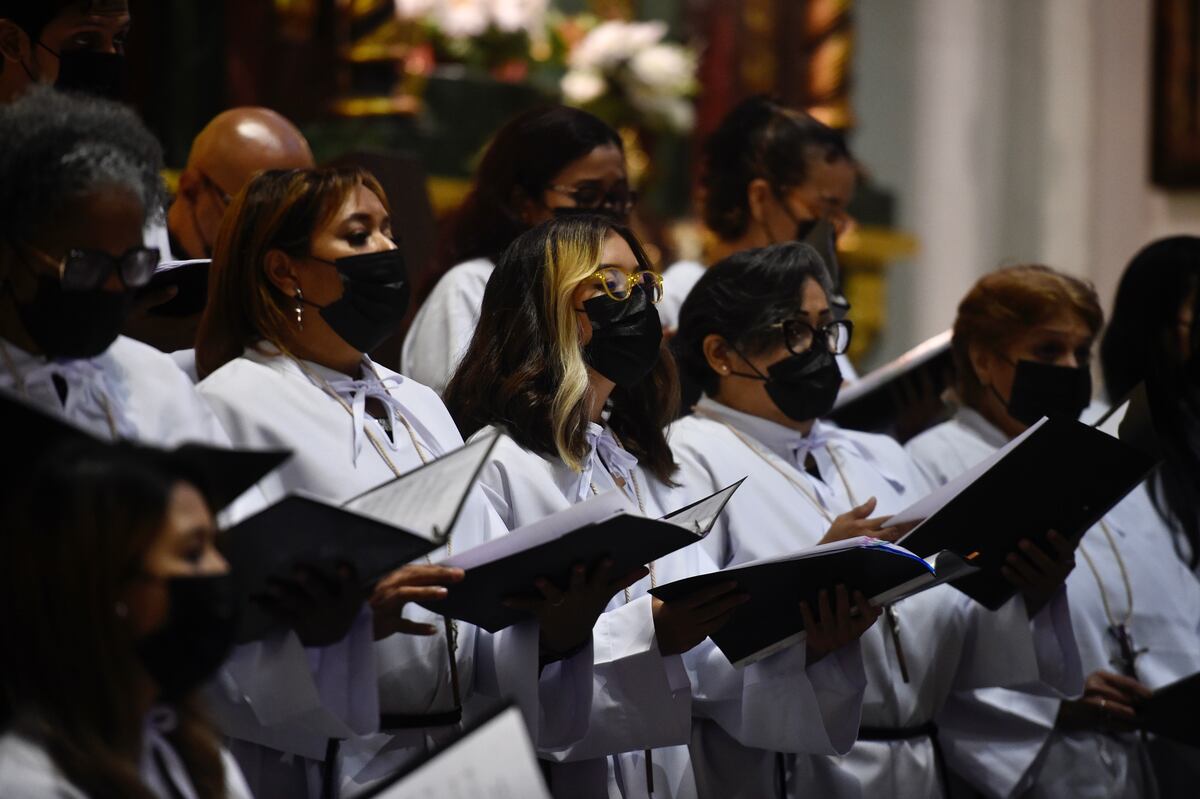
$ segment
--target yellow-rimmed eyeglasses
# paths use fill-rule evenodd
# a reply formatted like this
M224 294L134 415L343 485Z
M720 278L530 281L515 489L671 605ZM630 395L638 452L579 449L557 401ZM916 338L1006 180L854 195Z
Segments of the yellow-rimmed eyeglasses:
M651 303L656 304L663 298L663 282L660 274L647 270L638 271L630 274L616 267L606 267L596 271L592 276L599 284L606 295L617 301L625 301L631 296L635 288L640 287Z

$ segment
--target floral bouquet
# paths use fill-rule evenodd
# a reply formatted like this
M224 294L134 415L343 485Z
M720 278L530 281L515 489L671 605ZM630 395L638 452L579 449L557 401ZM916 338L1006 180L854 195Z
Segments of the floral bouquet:
M568 50L567 70L559 83L565 103L586 109L616 126L631 125L678 134L690 132L694 124L694 110L690 100L697 90L697 57L694 51L682 45L664 41L667 25L660 21L636 22L611 20L598 23Z

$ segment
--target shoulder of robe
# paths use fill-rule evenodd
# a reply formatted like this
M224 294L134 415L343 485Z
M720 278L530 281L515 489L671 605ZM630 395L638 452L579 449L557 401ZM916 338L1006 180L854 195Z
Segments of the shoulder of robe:
M142 342L123 336L119 336L98 360L102 362L107 360L116 366L119 370L138 377L151 377L181 384L191 384L190 380L170 355Z
M693 414L689 414L671 423L667 430L668 443L677 458L704 459L710 453L716 454L723 453L728 445L728 441L738 441L733 433L723 424L714 420Z
M44 749L25 738L14 733L8 733L0 738L0 795L8 799L44 799L49 796L58 799L86 799L85 795L68 783Z
M219 394L230 389L237 390L239 384L247 380L254 380L273 379L278 373L269 366L244 357L237 357L227 362L196 384L197 389L204 395Z
M936 460L938 451L947 448L953 448L956 436L961 432L960 428L951 421L945 421L922 432L905 443L904 448L910 455L919 461L927 459Z
M494 262L486 258L479 258L460 263L451 268L441 277L431 293L430 300L437 296L482 296L482 292L495 268Z

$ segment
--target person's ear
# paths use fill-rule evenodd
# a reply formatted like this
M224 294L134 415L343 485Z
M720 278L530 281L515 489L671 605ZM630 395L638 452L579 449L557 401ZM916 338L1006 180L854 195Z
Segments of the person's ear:
M28 46L28 36L20 26L8 19L0 19L0 57L13 64L19 64Z
M517 209L518 216L524 225L531 227L540 216L541 206L523 190L519 187L514 187L511 200L512 206Z
M179 175L177 195L179 197L185 198L190 202L194 202L200 191L203 186L203 181L197 171L187 166Z
M293 298L301 288L298 274L293 259L281 250L273 249L266 254L264 268L267 279L286 297Z
M717 334L708 334L702 342L702 349L706 360L710 368L719 376L728 376L734 368L735 353L723 337Z
M992 386L994 381L994 372L997 358L991 349L974 343L968 346L968 356L975 375L980 385L986 388Z
M761 225L765 224L771 205L776 202L775 194L769 182L762 178L755 178L748 185L746 190L747 196L747 205L751 218Z

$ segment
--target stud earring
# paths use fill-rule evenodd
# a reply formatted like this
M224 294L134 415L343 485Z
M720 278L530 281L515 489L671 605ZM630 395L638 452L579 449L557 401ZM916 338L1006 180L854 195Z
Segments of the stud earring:
M303 322L302 318L303 310L303 296L301 290L297 287L295 294L296 303L295 308L296 323L299 330L303 330Z

